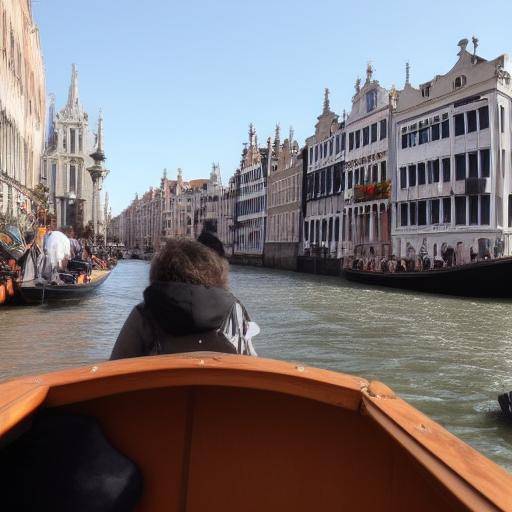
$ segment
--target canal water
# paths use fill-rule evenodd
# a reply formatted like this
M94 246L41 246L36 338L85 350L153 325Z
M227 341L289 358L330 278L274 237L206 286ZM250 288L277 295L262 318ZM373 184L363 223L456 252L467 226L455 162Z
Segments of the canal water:
M507 424L498 413L496 398L499 392L512 389L512 301L471 300L372 288L347 282L342 279L247 267L232 267L231 286L261 328L261 333L254 341L260 356L295 361L383 381L409 402L490 458L512 471L512 424ZM77 304L0 309L0 380L26 374L38 373L95 362L108 358L119 329L133 306L141 300L143 288L147 285L149 264L139 261L122 261L105 284L92 296Z

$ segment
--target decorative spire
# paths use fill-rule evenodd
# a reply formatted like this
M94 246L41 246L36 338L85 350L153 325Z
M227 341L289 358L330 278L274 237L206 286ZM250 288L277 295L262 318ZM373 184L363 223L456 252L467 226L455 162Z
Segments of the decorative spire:
M180 184L181 183L183 178L182 177L182 169L179 167L177 170L177 180Z
M346 110L344 109L343 108L342 117L343 122L347 121L346 120Z
M357 77L355 84L355 90L356 94L360 92L360 89L361 81L360 77Z
M79 102L78 79L78 74L76 64L72 63L72 68L71 81L68 94L68 99L67 106L69 109L73 109L79 106Z
M254 146L254 142L256 134L254 127L252 123L250 123L249 128L249 143L250 147Z
M410 64L408 60L406 63L406 74L405 85L410 85Z
M274 151L276 156L278 155L280 147L280 127L279 123L277 123L275 128L274 147Z
M325 114L329 112L330 108L329 94L330 92L328 88L325 88L324 93L323 112Z
M103 123L103 114L101 108L99 112L98 123L97 144L97 150L96 148L97 153L104 154Z
M367 64L366 75L366 83L370 83L370 82L372 79L373 74L374 70L370 60Z
M289 129L289 140L290 144L292 144L294 139L294 131L293 126L290 126Z
M477 37L474 35L472 36L473 50L473 57L472 59L473 63L476 63L476 52L478 45L479 41Z
M167 179L167 168L164 168L163 171L163 178L164 180Z

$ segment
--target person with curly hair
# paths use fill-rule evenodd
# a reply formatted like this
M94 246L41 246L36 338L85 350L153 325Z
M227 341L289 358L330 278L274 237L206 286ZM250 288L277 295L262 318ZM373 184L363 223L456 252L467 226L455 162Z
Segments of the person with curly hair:
M150 270L150 283L143 293L144 301L133 308L122 328L112 351L111 359L117 359L150 355L200 351L210 351L256 355L250 339L260 331L257 325L251 321L244 307L228 289L229 263L215 251L197 241L182 239L172 239L154 256Z

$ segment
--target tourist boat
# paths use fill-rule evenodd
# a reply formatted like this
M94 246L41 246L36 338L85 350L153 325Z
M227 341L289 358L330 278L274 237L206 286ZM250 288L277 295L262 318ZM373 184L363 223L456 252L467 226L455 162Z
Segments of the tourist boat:
M42 284L35 281L24 281L18 284L16 291L19 301L25 304L41 304L47 302L61 301L81 298L95 290L109 277L111 270L93 270L91 274L89 282L80 284L66 284L58 285Z
M348 280L371 285L376 285L427 292L472 297L503 297L508 298L512 297L512 257L504 257L498 259L481 261L474 263L432 270L409 272L396 272L366 271L347 268L343 268L343 274Z
M0 446L13 452L46 413L94 418L108 442L137 468L143 481L136 511L302 511L321 510L424 511L512 511L512 475L489 460L403 401L382 383L305 366L245 356L197 353L127 359L33 377L20 378L0 385ZM55 500L66 489L44 470L44 461L40 461L33 480L57 486L59 491L49 496ZM85 466L76 470L87 476L87 464L95 463L95 454L89 451ZM39 436L33 446L40 446L45 440ZM53 455L49 464L60 464ZM94 487L98 482L91 479L87 483ZM13 457L13 464L23 464Z

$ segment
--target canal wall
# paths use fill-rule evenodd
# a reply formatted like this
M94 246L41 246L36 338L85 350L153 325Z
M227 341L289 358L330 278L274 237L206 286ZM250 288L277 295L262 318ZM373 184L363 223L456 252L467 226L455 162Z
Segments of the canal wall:
M227 258L231 264L240 265L254 266L261 267L263 266L263 255L249 254L234 254Z
M298 243L274 243L270 242L265 244L263 260L263 263L265 267L296 271L298 268L298 264L297 260L298 256Z
M340 276L342 272L342 259L305 256L299 256L297 259L297 270L304 273L319 274L323 275Z

